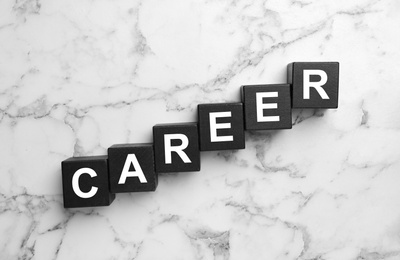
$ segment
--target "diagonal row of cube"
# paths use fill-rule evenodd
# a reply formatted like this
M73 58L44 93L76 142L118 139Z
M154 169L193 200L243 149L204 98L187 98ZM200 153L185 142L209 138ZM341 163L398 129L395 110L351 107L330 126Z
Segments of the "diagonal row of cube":
M325 109L338 107L339 62L295 62L288 65L288 84L245 85L241 87L241 102L229 103L198 104L198 122L182 123L160 124L153 126L153 143L133 144L117 144L108 148L108 156L72 157L62 162L63 195L65 208L80 207L109 206L115 198L115 193L134 192L147 192L156 190L158 183L158 173L185 172L200 171L200 151L207 151L245 149L245 130L265 130L288 129L292 128L292 109L316 108Z

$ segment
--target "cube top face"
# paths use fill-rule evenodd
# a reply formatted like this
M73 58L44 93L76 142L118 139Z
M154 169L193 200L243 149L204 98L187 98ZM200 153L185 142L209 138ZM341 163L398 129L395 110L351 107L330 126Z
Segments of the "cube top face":
M292 108L338 108L339 70L339 62L295 62L288 65L288 81L292 86Z
M95 156L91 157L73 157L66 160L61 163L62 173L64 208L90 207L101 206L109 206L115 198L115 195L109 192L108 175L108 165L107 156Z
M136 192L151 191L155 191L158 184L158 176L155 171L153 144L149 143L145 144L131 144L113 145L108 149L109 167L109 180L111 193Z
M198 120L199 124L200 146L200 151L216 151L220 150L243 149L245 148L244 128L243 107L243 103L216 103L212 104L198 104Z
M157 124L153 126L153 130L155 128L160 128L164 129L169 128L174 129L171 131L175 131L177 129L197 128L198 126L196 122L185 122L181 123L173 123Z
M268 84L266 85L248 85L242 86L241 91L242 101L244 105L245 130L261 130L284 129L288 129L292 128L292 118L290 84Z
M124 148L141 147L151 147L154 145L151 143L131 143L127 144L115 144L108 148Z
M75 157L71 157L63 161L62 160L62 164L69 162L96 162L98 163L100 161L107 161L108 157L105 155L102 155L98 156L87 156Z
M191 123L165 124L158 124L153 127L153 135L155 159L156 171L158 173L187 172L196 171L200 171L200 155L199 146L198 127L197 123Z

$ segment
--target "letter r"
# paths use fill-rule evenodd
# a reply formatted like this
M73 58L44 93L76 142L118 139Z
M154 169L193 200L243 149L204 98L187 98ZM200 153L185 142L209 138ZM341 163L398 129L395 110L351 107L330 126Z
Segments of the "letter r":
M329 98L322 86L326 84L328 79L327 74L325 71L321 70L304 70L303 79L303 98L306 99L310 99L310 88L315 88L320 96L324 99L329 99ZM311 75L317 75L321 77L321 80L318 82L311 82Z
M187 148L189 143L188 137L186 135L182 134L166 134L164 135L165 155L165 164L172 164L172 152L175 152L180 156L184 163L191 163L191 161L187 155L183 150ZM182 144L178 146L172 146L171 140L173 140L173 139L177 140L178 139L182 141Z

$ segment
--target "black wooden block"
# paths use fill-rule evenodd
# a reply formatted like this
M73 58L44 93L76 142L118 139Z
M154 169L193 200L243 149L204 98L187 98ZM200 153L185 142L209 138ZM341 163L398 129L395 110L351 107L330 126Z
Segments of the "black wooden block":
M153 144L120 144L114 145L108 148L109 171L110 191L113 193L132 192L155 191L158 183L158 176L155 171Z
M339 62L295 62L288 65L288 83L290 83L292 88L292 108L338 108L339 69Z
M283 129L288 129L292 128L291 98L290 97L290 84L269 84L267 85L250 85L242 86L241 91L242 101L244 105L245 130L260 130Z
M63 191L64 207L67 208L84 207L105 206L109 206L115 198L115 194L111 194L109 190L107 156L94 156L90 157L73 157L61 162L62 174Z
M229 150L230 149L244 149L245 147L244 129L243 108L243 103L217 103L215 104L198 104L198 111L199 132L200 140L200 150L203 151Z
M153 135L155 158L156 172L162 173L179 172L200 171L200 155L197 123L180 123L178 124L160 124L153 126Z

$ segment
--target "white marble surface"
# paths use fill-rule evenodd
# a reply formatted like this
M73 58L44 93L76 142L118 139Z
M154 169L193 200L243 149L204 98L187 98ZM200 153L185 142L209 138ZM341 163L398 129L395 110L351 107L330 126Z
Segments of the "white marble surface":
M400 2L396 0L325 1L293 0L198 1L194 0L97 1L1 0L0 8L0 259L219 259L294 259L343 260L400 259ZM286 64L294 61L339 61L341 65L339 110L294 110L292 130L246 133L246 150L202 153L202 172L174 174L160 177L157 191L153 193L119 194L111 207L65 210L62 204L60 162L70 156L97 155L105 154L108 147L116 143L152 142L151 129L154 124L195 121L197 103L239 101L239 87L243 84L286 82Z

